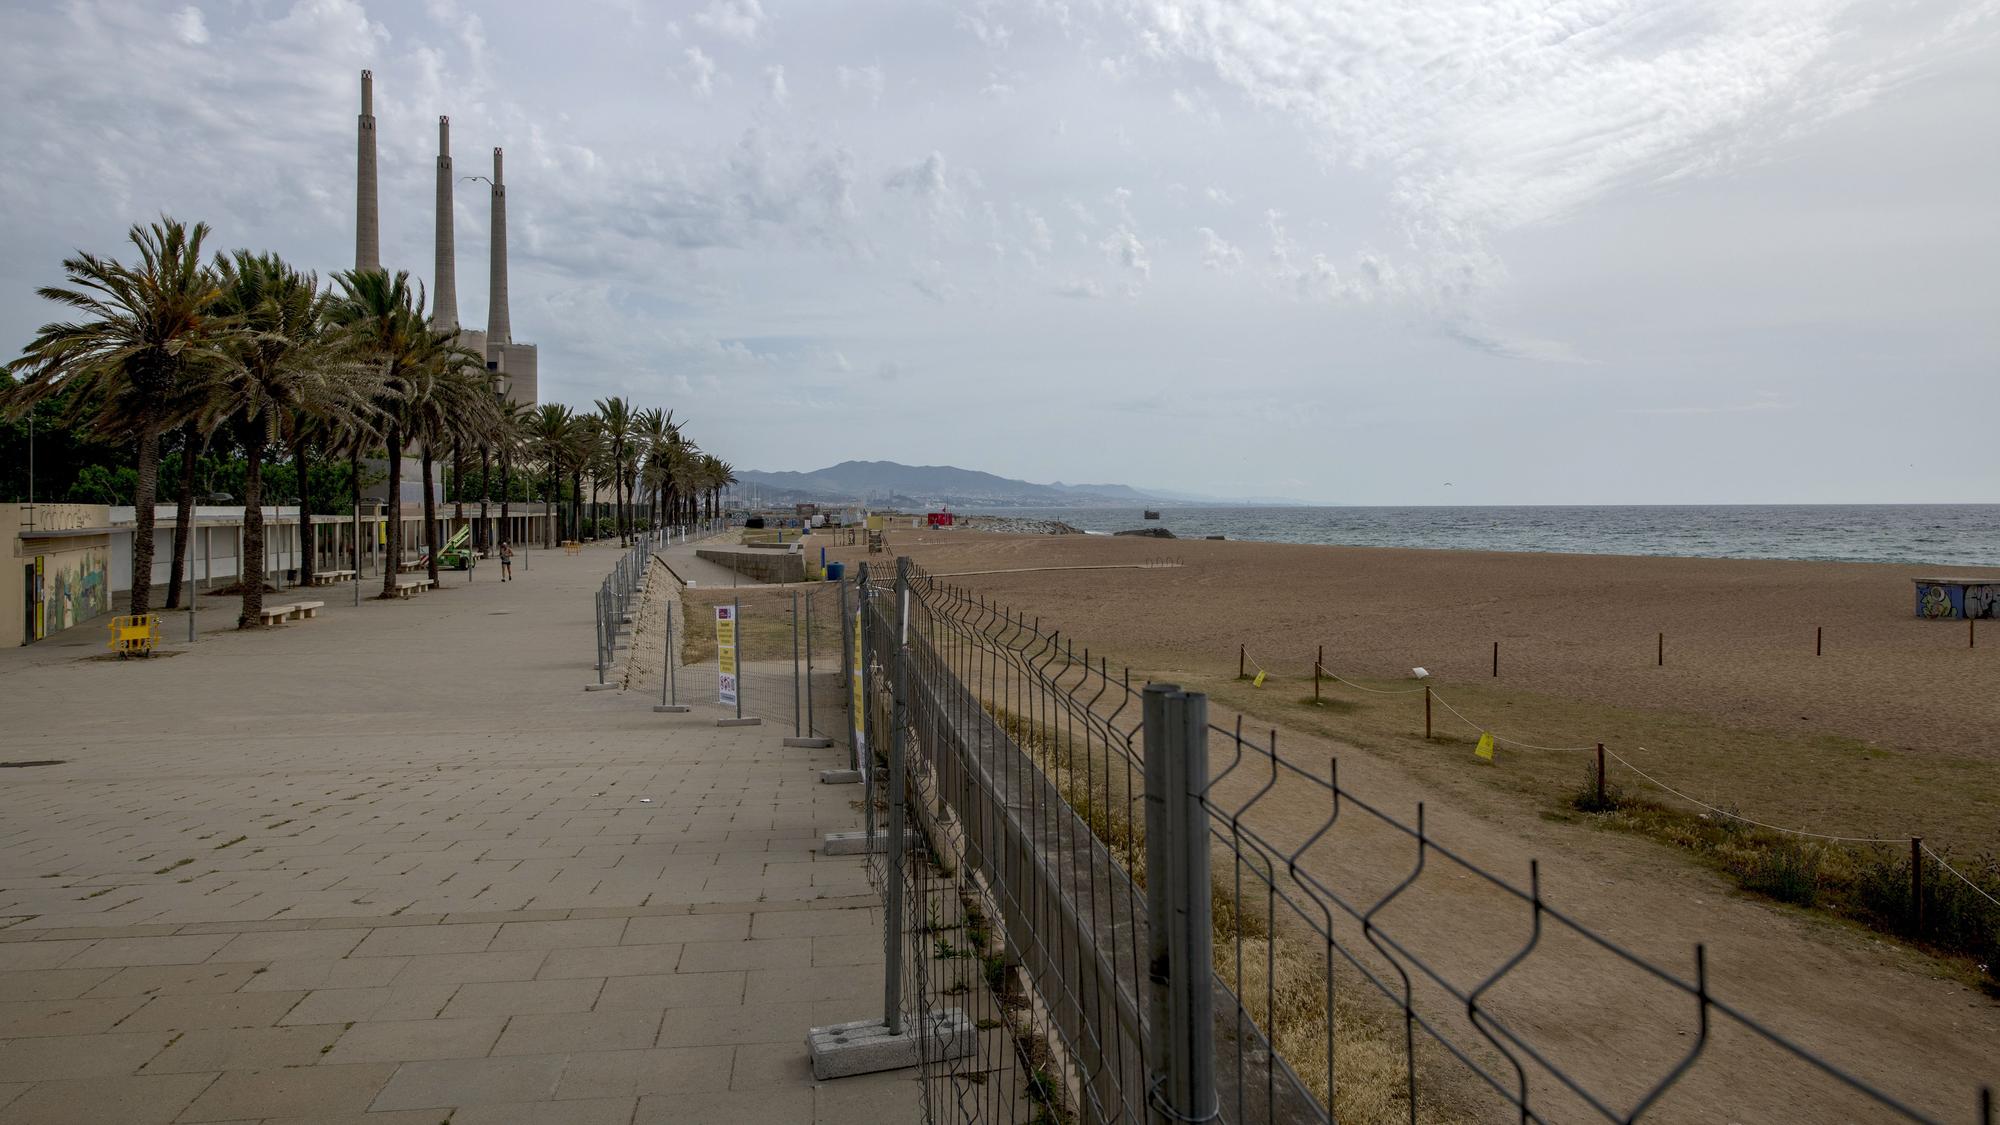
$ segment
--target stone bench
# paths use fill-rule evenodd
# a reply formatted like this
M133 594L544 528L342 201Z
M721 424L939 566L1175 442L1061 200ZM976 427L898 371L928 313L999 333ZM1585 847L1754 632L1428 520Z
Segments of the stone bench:
M278 604L261 606L259 614L261 624L270 625L288 620L297 612L298 606L291 604Z
M398 581L394 587L399 597L406 600L413 594L429 588L435 584L429 578L412 580Z
M317 611L325 606L325 602L313 601L306 601L293 604L298 618L310 619L316 617Z

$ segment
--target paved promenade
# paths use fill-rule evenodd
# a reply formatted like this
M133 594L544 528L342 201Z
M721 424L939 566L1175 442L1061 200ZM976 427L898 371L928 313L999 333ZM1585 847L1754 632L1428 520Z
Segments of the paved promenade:
M0 769L0 1123L272 1122L356 1125L714 1122L904 1122L918 1119L914 1072L813 1083L803 1053L807 1026L868 1016L880 1007L880 911L858 858L820 858L821 833L860 827L851 789L816 784L846 752L781 749L776 728L715 729L712 714L654 715L646 691L584 693L591 655L590 595L616 556L614 546L571 557L537 550L505 585L490 564L414 601L353 605L346 587L311 595L330 604L320 617L255 636L208 632L184 654L131 664L87 660L101 642L0 652L0 691L9 701L0 761L60 763Z

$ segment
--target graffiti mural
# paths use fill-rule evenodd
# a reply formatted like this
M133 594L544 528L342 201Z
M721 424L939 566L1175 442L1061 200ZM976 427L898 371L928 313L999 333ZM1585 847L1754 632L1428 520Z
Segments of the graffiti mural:
M1965 617L1990 619L2000 616L2000 585L1967 586L1963 598L1962 612Z
M35 571L37 615L33 639L40 639L85 621L109 610L109 587L107 573L107 551L101 547L52 556L35 556Z
M1919 581L1916 585L1916 612L1918 617L1931 620L1977 618L1992 619L2000 616L2000 584Z

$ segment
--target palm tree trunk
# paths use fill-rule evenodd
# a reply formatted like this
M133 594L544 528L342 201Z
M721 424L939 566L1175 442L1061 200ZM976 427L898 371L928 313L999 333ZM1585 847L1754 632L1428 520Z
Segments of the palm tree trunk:
M355 580L358 587L360 577L362 528L359 517L361 497L360 460L358 451L351 451L349 455L350 485L350 509L354 522L352 527L353 545L353 553L349 561L354 562Z
M179 607L182 590L183 576L191 541L194 485L198 458L196 452L197 428L191 421L182 429L182 470L176 510L176 524L173 537L172 563L165 608L172 609ZM205 452L205 440L202 445Z
M266 440L265 424L261 414L246 423L242 436L246 459L243 504L243 558L239 573L241 600L238 629L261 627L265 566L265 530L262 510L263 488L263 459Z
M482 445L480 449L480 479L479 520L480 526L476 537L479 547L483 550L490 550L492 546L492 537L488 522L488 503L490 496L490 447Z
M295 445L294 458L298 484L299 513L298 520L300 543L300 584L309 587L313 585L316 560L315 542L312 533L310 488L308 482L308 447L311 442L302 440Z
M501 541L511 543L509 528L511 489L511 455L503 450L500 459L500 476L501 492L500 513Z
M402 432L400 426L392 424L387 427L386 437L389 474L386 513L382 598L394 598L399 567L402 542L401 511Z
M571 519L572 541L580 542L582 538L581 531L583 493L581 487L582 471L573 469L571 480L572 486Z
M135 615L143 615L151 610L151 582L154 552L155 510L160 436L156 428L149 426L142 429L138 439L135 494L135 522L133 542L132 585L130 612Z
M427 437L420 442L423 497L424 535L425 552L427 557L426 575L434 584L438 579L438 543L433 476L433 453L430 441Z
M463 480L464 470L463 442L455 438L453 442L453 464L452 468L453 482L454 520L462 523L465 517L464 504L464 484Z

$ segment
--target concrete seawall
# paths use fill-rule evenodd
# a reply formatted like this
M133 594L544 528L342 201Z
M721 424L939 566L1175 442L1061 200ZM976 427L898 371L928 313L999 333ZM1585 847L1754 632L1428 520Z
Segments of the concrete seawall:
M804 581L806 576L802 557L794 552L717 549L698 549L696 553L697 557L735 570L743 576L760 582L773 584Z

